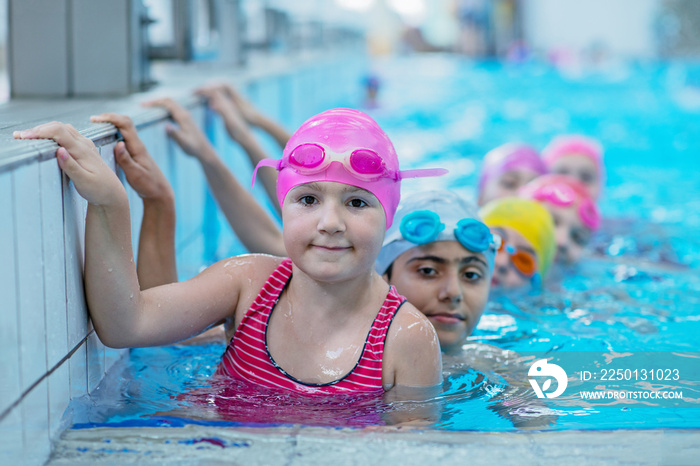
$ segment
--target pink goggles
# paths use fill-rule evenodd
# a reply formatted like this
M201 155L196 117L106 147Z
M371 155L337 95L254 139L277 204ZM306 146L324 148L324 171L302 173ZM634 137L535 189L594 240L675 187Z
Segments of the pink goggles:
M597 206L588 198L579 196L573 188L563 183L551 184L539 187L532 194L533 198L540 201L546 201L558 206L566 207L571 205L575 202L580 199L578 210L579 216L584 225L592 230L598 229L601 222L601 217Z
M265 166L275 168L279 171L285 168L290 168L303 175L311 175L325 171L333 161L340 162L350 174L362 181L375 181L381 178L389 178L394 181L409 178L437 176L447 174L448 170L440 168L409 170L400 171L388 168L382 157L375 151L371 149L357 149L341 153L337 153L317 143L303 143L294 148L288 156L280 160L270 159L265 159L259 162L254 171L252 181L254 185L257 168Z

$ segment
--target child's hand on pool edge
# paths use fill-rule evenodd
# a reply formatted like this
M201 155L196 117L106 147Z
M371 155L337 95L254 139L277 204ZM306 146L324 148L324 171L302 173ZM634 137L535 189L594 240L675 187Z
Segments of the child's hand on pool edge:
M229 97L224 89L203 87L197 90L196 93L207 100L207 104L211 109L222 117L226 129L231 139L244 146L251 144L254 137L250 127L244 116Z
M104 113L90 118L92 122L101 123L111 123L118 129L123 138L123 142L118 142L114 149L115 160L122 169L128 182L145 202L159 202L167 204L174 204L174 192L169 182L148 151L145 145L138 135L136 128L131 118L125 115L113 113Z
M16 139L50 139L54 141L60 146L56 152L59 167L70 177L80 195L91 204L98 206L107 206L123 202L126 198L126 191L113 170L109 168L102 158L93 142L79 133L72 125L54 121L25 130L15 131L12 136Z
M164 97L141 103L145 107L161 107L169 113L174 124L170 123L166 125L166 131L169 137L173 139L185 153L202 161L217 157L215 150L188 110L173 99L168 97Z

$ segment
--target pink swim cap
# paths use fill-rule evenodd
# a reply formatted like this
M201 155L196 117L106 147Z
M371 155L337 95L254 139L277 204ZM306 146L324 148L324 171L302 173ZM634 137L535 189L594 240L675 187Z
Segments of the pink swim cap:
M357 110L344 108L336 108L321 113L307 120L292 136L285 147L281 160L265 159L258 164L253 175L254 184L256 170L264 165L278 169L277 192L278 201L281 207L289 190L298 185L314 182L331 181L358 187L367 190L377 197L386 214L387 228L391 226L400 198L400 183L402 178L408 178L443 175L447 173L446 169L399 170L398 156L388 136L371 117Z
M601 144L595 139L581 135L576 134L559 136L553 139L542 151L542 159L547 167L551 168L555 161L564 156L571 155L582 155L591 159L595 164L600 180L600 185L604 186L605 171L603 161L603 149Z
M547 169L537 151L532 147L526 144L520 143L506 143L491 150L484 156L478 188L481 192L488 181L509 171L520 169L525 169L530 170L540 175L547 173Z
M528 199L532 199L543 202L548 202L554 205L567 207L575 203L579 217L584 225L591 230L595 230L599 228L601 221L600 213L586 186L577 179L567 175L553 174L547 174L534 179L518 190L519 196Z

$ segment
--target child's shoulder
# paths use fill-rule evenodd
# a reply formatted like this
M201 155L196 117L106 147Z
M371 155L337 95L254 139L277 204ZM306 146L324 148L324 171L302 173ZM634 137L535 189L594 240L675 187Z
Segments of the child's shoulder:
M412 304L408 301L405 301L401 306L398 311L396 315L395 319L400 319L416 323L427 324L432 327L432 325L426 316L421 312Z
M396 314L388 332L385 345L383 374L386 369L386 377L383 376L385 389L395 386L434 386L438 384L441 378L441 363L440 346L437 334L432 324L421 312L408 302L404 302Z
M239 293L239 299L245 300L249 298L253 300L254 296L262 287L269 278L286 258L261 254L244 254L223 259L207 268L201 275L207 275L222 286L229 293Z
M390 338L400 345L406 344L410 346L419 341L425 340L425 344L431 344L433 340L437 341L437 334L432 324L425 315L409 302L405 301L401 306L395 315L387 337Z
M252 279L262 277L266 280L286 258L263 254L244 254L223 259L211 266L214 270L218 270L224 273L242 275Z

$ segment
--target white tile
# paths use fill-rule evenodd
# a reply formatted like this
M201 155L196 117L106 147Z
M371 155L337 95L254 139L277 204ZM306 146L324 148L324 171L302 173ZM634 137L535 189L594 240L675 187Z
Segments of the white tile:
M43 265L41 211L39 176L39 164L35 163L20 167L13 172L14 180L14 195L17 242L17 278L18 282L21 377L21 389L25 389L42 377L47 372L46 349L46 336L44 306L44 270Z
M200 259L202 264L212 263L220 259L219 249L228 245L235 236L225 220L209 188L204 176L204 188L205 194L202 207L202 226L203 254ZM211 110L200 107L192 114L225 164L230 166L227 161L238 148L231 143L221 118Z
M167 149L166 144L167 134L165 130L165 122L157 124L151 125L138 130L139 137L145 146L148 152L158 165L161 170L167 175L167 158L165 153Z
M105 363L104 346L97 336L96 332L91 332L87 340L87 388L88 392L92 392L103 378L105 371Z
M23 464L24 451L22 414L21 409L18 407L13 410L5 417L0 422L0 458L2 458L3 464L12 465L19 465Z
M178 274L182 277L181 268L190 269L194 266L198 266L202 264L203 246L202 236L203 228L203 210L205 195L204 177L198 163L173 145L172 149L175 153L174 158L176 166L176 178L175 183L177 187L176 206L177 217L176 230L176 249L178 256ZM187 251L181 258L180 254ZM190 278L191 274L184 277Z
M227 132L222 118L217 113L210 109L203 109L202 129L208 139L216 149L222 159L226 160L228 153L221 148L227 143L231 144L231 140Z
M222 152L227 155L224 160L226 164L236 177L239 183L251 192L253 196L268 213L275 219L278 215L275 206L278 203L276 199L272 200L269 198L263 184L258 177L255 185L251 186L253 167L249 158L240 147L240 146L228 140ZM268 156L272 158L281 158L281 150L271 138L267 139L272 148L267 151ZM235 237L232 241L225 236L223 240L228 242L229 252L239 254L245 252L237 248L241 245ZM229 232L229 229L224 229L225 232Z
M75 399L87 393L87 345L84 341L80 346L66 363L69 367L70 399Z
M137 258L143 214L143 201L136 191L127 184L126 187L129 200L130 215L131 221L131 235L133 255L135 259Z
M229 224L207 187L207 193L209 197L205 197L203 225L204 245L204 262L209 263L233 255L242 254L248 252L238 239ZM224 163L235 176L244 188L249 189L252 177L253 167L249 158L239 145L230 139L220 116L215 115L205 118L204 129ZM261 183L257 183L253 190L254 194L264 200L268 199ZM281 150L279 154L271 154L272 157L281 156Z
M16 266L15 227L13 197L13 181L11 172L0 173L0 218L5 219L0 224L0 280L0 294L2 301L0 316L0 372L0 412L2 412L20 396L20 365L19 352L18 303L16 277Z
M175 171L173 151L169 148L171 144L176 144L167 135L165 129L166 121L161 123L149 126L139 130L139 135L151 156L158 165L161 170L172 185L175 179Z
M102 158L109 167L115 172L117 167L116 160L114 154L114 148L116 145L116 141L111 143L102 145L98 147L98 149Z
M129 349L117 349L106 347L104 351L105 357L105 372L109 371L111 367L123 357L127 357Z
M187 156L178 148L174 148L176 167L176 183L178 189L176 199L176 208L178 219L178 229L179 237L185 238L195 230L201 230L202 210L204 195L204 180L199 163Z
M48 376L48 384L49 396L48 394L49 407L48 414L50 439L55 439L63 427L62 420L66 409L70 400L70 385L69 364L66 362L58 367Z
M49 370L60 361L68 352L67 339L67 322L65 254L64 242L62 182L61 172L55 160L51 160L40 163L42 224L42 237L44 256L44 282L45 286L44 301L46 320L46 331L47 361Z
M202 231L201 235L203 244L203 252L201 259L203 264L210 264L216 262L222 258L218 253L220 247L229 245L233 234L231 230L227 227L228 222L222 223L223 217L213 196L207 187L202 210L203 215L202 222Z
M217 148L224 162L230 170L234 173L236 177L243 186L249 189L251 188L252 175L254 167L250 159L240 145L231 140L222 128L224 134L221 138L220 144ZM278 154L268 152L268 157L275 158L281 158L281 152ZM256 181L256 187L262 186L258 178ZM279 155L279 157L274 156Z
M85 222L87 203L77 192L72 183L64 173L62 177L63 191L65 258L67 314L68 346L69 351L87 335L88 320L87 307L85 300L83 281Z
M44 464L49 457L50 451L49 429L48 420L48 384L46 379L44 379L28 393L22 401L21 408L23 420L24 464Z
M228 251L235 248L242 252L246 252L241 245L217 204L209 188L205 177L203 177L205 194L202 209L202 240L203 254L200 258L200 265L213 263L226 256ZM248 180L241 183L245 186L249 184L252 171L247 157L238 144L232 141L226 130L222 119L214 112L203 107L199 107L192 112L194 117L226 166L231 169L235 160L247 162L239 172L232 171L238 176ZM193 250L188 245L189 250Z

